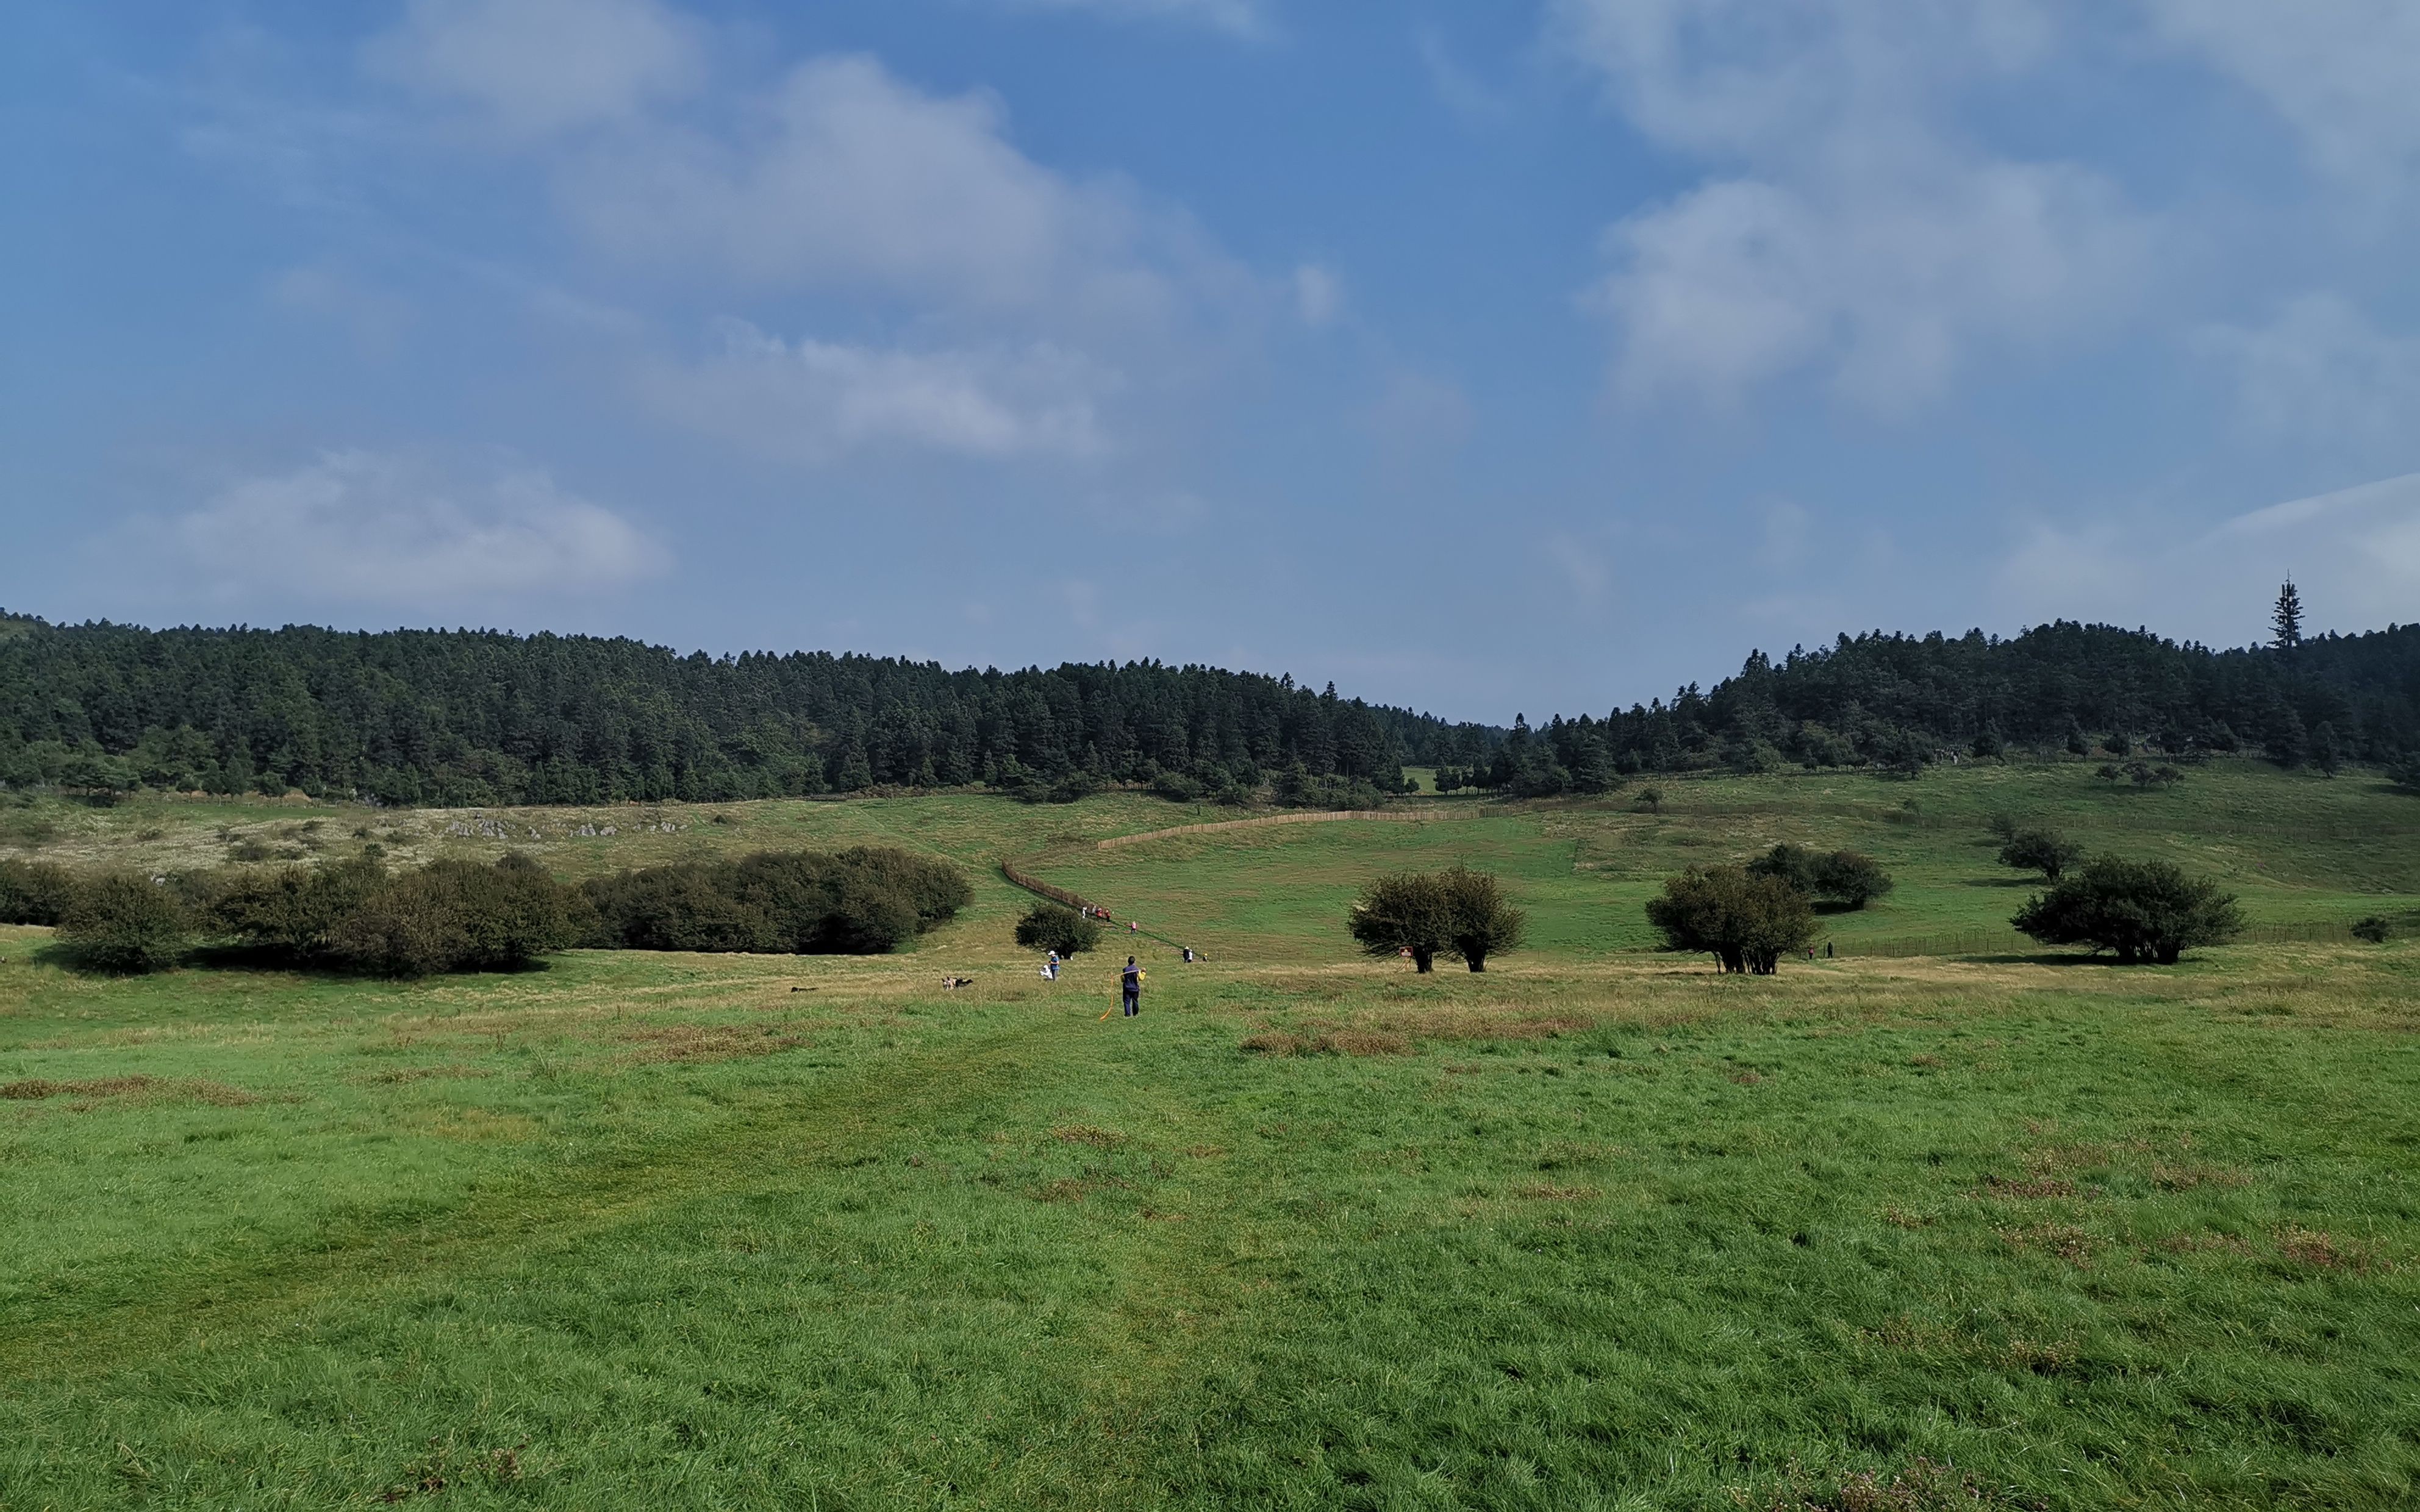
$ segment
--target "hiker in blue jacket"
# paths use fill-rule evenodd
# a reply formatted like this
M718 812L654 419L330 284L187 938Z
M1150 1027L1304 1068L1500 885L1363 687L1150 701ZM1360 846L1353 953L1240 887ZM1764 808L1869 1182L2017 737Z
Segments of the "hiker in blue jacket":
M1134 956L1129 956L1121 977L1123 1011L1125 1016L1138 1016L1140 1010L1140 997L1143 974Z

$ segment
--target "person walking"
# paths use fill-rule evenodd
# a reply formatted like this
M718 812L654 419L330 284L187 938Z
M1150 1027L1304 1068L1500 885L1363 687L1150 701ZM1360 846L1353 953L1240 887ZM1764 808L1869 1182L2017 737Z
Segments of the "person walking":
M1135 957L1130 955L1121 976L1122 1000L1124 1016L1138 1016L1140 1011L1140 997L1144 972L1139 967Z

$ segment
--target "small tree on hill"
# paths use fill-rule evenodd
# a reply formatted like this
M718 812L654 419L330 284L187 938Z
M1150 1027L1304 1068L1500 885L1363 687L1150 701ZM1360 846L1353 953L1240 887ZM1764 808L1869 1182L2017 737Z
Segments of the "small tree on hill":
M1463 960L1473 973L1483 971L1487 958L1517 948L1526 928L1526 914L1509 903L1496 876L1457 866L1437 873L1398 872L1376 879L1364 891L1348 916L1348 929L1364 952L1378 957L1410 951L1417 972L1430 973L1438 955Z
M1821 898L1854 911L1893 889L1893 879L1872 857L1848 849L1824 853L1785 842L1776 845L1767 855L1748 863L1745 869L1752 875L1776 878L1812 898Z
M1819 857L1815 870L1814 889L1817 895L1854 910L1862 910L1869 902L1890 893L1895 884L1889 874L1871 856L1851 850L1838 850Z
M1449 953L1463 960L1471 973L1482 972L1488 956L1511 951L1520 945L1526 927L1526 914L1506 901L1497 878L1458 865L1439 874L1438 881L1443 893L1449 919Z
M2015 869L2040 872L2049 882L2056 883L2068 870L2079 862L2083 855L2082 847L2057 831L2039 828L2024 828L2010 833L1997 856L2001 864Z
M1366 955L1389 956L1409 950L1418 973L1431 973L1435 956L1450 948L1451 913L1441 884L1434 874L1406 872L1382 876L1367 886L1348 915L1348 930Z
M2224 942L2242 931L2242 915L2237 900L2209 879L2192 877L2171 863L2101 856L2086 863L2076 873L2030 900L2011 921L2018 930L2048 945L2084 944L2114 952L2122 963L2175 964L2184 949Z
M2395 786L2409 793L2420 794L2420 751L2407 755L2391 764L2386 770L2386 776Z
M2279 651L2292 651L2302 643L2302 607L2296 586L2289 578L2281 587L2273 610L2273 643Z
M1804 949L1815 932L1815 919L1806 895L1776 876L1752 875L1740 867L1695 868L1665 882L1663 893L1644 905L1649 921L1664 935L1666 950L1712 953L1727 973L1775 974L1780 955Z
M1055 950L1063 957L1094 949L1102 932L1098 923L1063 905L1038 901L1018 921L1014 932L1016 944L1032 949Z
M148 972L171 965L183 957L190 946L191 925L184 908L173 891L147 877L132 873L111 873L83 881L76 887L57 925L57 936L85 965L101 971L133 974Z

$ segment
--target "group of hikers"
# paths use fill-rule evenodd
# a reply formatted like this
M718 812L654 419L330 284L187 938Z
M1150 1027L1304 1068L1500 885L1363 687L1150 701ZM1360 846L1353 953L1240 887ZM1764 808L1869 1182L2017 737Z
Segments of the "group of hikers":
M1121 973L1121 1004L1124 1016L1139 1016L1141 989L1147 972L1140 966L1136 956L1129 955ZM1039 973L1043 980L1056 982L1067 961L1054 949L1047 952ZM1103 921L1111 921L1110 910L1102 906L1087 904L1080 910L1086 917ZM1189 946L1181 946L1181 958L1187 964L1205 961L1207 957ZM1129 934L1140 934L1139 921L1128 920Z

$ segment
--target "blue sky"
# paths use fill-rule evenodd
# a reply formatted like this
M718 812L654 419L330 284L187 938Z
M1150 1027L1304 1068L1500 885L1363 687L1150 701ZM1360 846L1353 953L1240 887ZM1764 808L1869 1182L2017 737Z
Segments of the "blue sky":
M2277 579L2291 571L2322 628L2420 618L2420 8L2397 0L1565 0L1485 6L1297 0L922 0L788 5L630 0L18 3L0 19L0 606L64 620L478 625L628 633L690 648L854 649L977 665L1145 656L1266 670L1463 717L1607 709L1848 628L2014 630L2054 616L2103 618L2228 645L2258 638Z

